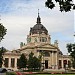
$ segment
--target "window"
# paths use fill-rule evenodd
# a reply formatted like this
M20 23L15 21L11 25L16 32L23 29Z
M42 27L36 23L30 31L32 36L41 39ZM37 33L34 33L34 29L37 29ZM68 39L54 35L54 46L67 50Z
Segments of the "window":
M15 58L11 58L11 67L15 67Z
M31 38L27 38L27 41L28 43L31 42Z
M45 56L48 57L50 56L50 53L46 51L45 52Z
M61 66L62 61L60 59L59 62L59 69L62 68L62 64Z
M35 42L37 42L37 38L35 38Z
M19 62L19 57L17 60L17 68L19 68L19 64L18 66Z
M5 58L4 63L5 67L8 67L9 62L9 58Z
M47 38L45 37L40 37L40 42L46 42L47 40Z
M40 43L41 41L41 36L40 38Z
M63 60L64 69L65 67L66 69L67 60Z
M45 42L44 37L42 37L42 42Z

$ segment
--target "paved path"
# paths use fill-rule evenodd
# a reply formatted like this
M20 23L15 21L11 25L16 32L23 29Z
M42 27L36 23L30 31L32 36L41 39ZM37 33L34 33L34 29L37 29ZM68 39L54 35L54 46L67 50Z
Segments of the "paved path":
M16 72L17 75L22 75L31 74L35 74L39 72Z
M0 73L0 75L6 75L6 73Z
M16 72L17 75L22 75L22 73L20 72Z

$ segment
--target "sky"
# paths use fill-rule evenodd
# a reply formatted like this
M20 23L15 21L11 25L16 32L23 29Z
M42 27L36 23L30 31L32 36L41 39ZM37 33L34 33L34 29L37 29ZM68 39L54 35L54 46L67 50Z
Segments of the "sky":
M0 10L1 20L0 22L5 26L7 30L7 34L5 35L3 40L0 43L0 47L2 47L2 46L9 50L19 49L20 47L20 42L28 43L26 41L26 40L30 30L30 27L33 27L36 23L38 12L38 8L39 10L39 11L41 19L42 24L45 26L48 31L48 32L51 37L51 43L53 44L55 40L58 40L59 49L64 53L62 54L67 54L67 50L66 45L68 43L74 43L74 27L75 29L74 24L75 24L74 21L74 17L75 15L73 10L69 12L65 13L67 12L62 12L62 13L59 11L59 7L57 3L56 5L58 6L53 9L52 10L47 8L45 5L45 1L47 0L0 0Z

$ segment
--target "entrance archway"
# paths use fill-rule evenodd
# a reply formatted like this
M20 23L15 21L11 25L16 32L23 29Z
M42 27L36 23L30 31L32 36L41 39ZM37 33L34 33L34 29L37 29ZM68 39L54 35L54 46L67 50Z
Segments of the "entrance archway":
M45 60L45 69L48 69L48 60Z

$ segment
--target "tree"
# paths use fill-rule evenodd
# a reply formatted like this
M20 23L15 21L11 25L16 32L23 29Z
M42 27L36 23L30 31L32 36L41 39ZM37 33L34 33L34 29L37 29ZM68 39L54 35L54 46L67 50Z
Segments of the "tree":
M70 56L72 57L72 65L74 69L75 67L75 42L74 44L70 43L71 44L67 44L67 49L69 54L70 52Z
M28 65L28 69L31 70L33 70L33 55L35 55L31 52L29 55Z
M42 63L42 70L44 70L44 61L45 51L41 51L39 57L38 57L40 61L42 61L41 65Z
M0 67L2 67L3 61L3 55L6 51L7 50L3 47L1 47L0 50Z
M42 68L41 67L41 62L40 61L37 57L36 58L32 52L29 54L28 67L28 69L31 71L38 69Z
M4 35L6 35L7 30L0 22L0 43L3 38L4 40Z
M34 65L33 66L34 70L38 70L39 69L40 71L41 65L41 61L37 58L34 56L33 59L33 63Z
M75 10L75 4L73 4L73 0L56 0L54 1L59 4L60 9L61 13L63 11L67 12L72 10L71 9ZM45 3L46 7L51 8L49 9L53 9L55 7L55 3L53 2L54 0L47 0Z
M21 69L22 68L26 68L27 63L27 59L25 55L23 53L18 61L17 66Z

